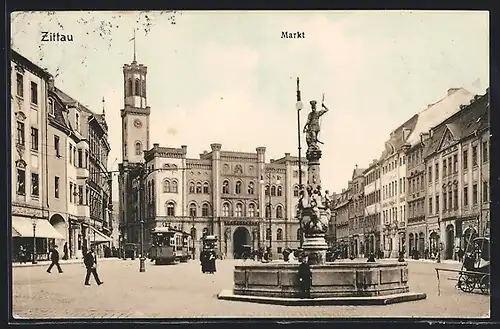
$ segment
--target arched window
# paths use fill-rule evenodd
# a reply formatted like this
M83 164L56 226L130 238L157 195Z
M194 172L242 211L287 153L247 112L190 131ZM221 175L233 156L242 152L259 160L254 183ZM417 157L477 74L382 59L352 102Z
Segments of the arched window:
M128 96L132 96L133 94L133 86L132 79L129 79L128 82L127 94Z
M241 194L241 188L242 184L241 181L237 181L239 182L236 182L235 191L236 194Z
M141 155L142 153L142 146L140 142L138 140L135 144L135 151L136 155Z
M254 193L254 183L252 182L250 182L248 186L248 194L253 195Z
M197 239L197 233L196 228L192 227L194 228L191 228L191 237L193 241Z
M229 181L225 180L223 183L222 189L222 193L224 194L228 194L229 192Z
M235 216L238 217L242 217L242 204L238 203L235 208Z
M152 199L152 194L151 184L150 180L147 184L147 202ZM75 194L76 196L76 193Z
M189 209L189 213L190 217L196 217L197 215L197 208L196 204L192 203L191 205L190 203Z
M178 193L178 184L177 180L173 180L171 184L172 184L171 187L171 192L174 193Z
M210 183L206 182L204 183L203 184L203 193L205 194L209 194L209 184Z
M229 217L229 211L230 213L229 205L228 203L224 203L222 207L222 215L225 217Z
M171 187L170 182L166 179L165 181L164 179L163 186L163 192L166 193L170 193L171 191Z
M276 207L276 218L282 218L283 216L283 209L281 205L280 205Z
M189 185L189 193L195 193L195 184L194 182L190 182Z
M271 189L271 196L276 196L276 186L272 186Z
M209 205L206 203L205 202L202 206L202 216L207 217L205 216L209 216Z
M281 228L280 227L277 231L277 236L276 240L279 241L283 240L283 233Z
M300 227L298 230L297 228L296 239L298 240L302 239L301 238L302 233Z
M135 96L140 96L140 81L141 80L137 79L135 81Z
M295 185L293 189L293 193L294 197L299 197L299 186L297 185Z
M154 178L151 182L152 196L152 200L154 203L155 199L155 181Z
M265 195L268 196L269 196L269 191L270 193L269 189L269 185L266 185L265 188Z
M264 217L269 218L271 217L271 205L267 204L269 205L266 205L266 209L265 214L266 216Z
M202 183L200 182L199 181L196 185L196 192L197 194L201 194L202 192Z
M253 204L249 204L248 209L248 217L255 217L255 205Z
M175 204L172 202L167 202L166 207L167 216L175 216Z
M146 97L146 81L144 80L142 80L142 97Z
M267 228L266 231L266 240L271 240L271 237L272 233L271 228Z
M277 196L282 196L282 186L278 186L277 191Z

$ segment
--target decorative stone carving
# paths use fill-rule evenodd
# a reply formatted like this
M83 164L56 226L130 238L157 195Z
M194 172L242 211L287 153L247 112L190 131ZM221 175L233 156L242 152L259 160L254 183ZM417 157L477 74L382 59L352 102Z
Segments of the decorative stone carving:
M239 164L235 166L234 173L237 174L243 174L243 170L241 164L240 166Z

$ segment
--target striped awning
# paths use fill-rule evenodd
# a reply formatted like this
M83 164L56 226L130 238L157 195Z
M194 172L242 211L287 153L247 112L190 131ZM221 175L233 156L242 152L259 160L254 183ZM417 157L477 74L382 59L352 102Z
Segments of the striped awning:
M113 240L109 237L108 237L93 227L91 226L89 226L90 231L89 234L88 238L91 243L99 243L110 242Z

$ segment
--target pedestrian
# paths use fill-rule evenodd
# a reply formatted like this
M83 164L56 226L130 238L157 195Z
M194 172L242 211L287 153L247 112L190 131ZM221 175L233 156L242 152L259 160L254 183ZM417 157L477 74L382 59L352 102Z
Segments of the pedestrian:
M56 268L57 267L59 273L63 273L59 263L59 254L57 250L57 245L54 245L50 252L50 255L51 263L48 268L46 272L51 273L51 270L55 264Z
M19 255L19 260L20 264L22 264L27 262L26 258L27 253L25 248L24 245L22 245L20 246Z
M458 255L459 261L462 262L463 262L464 252L464 250L460 247L457 253Z
M375 254L372 252L370 252L368 257L367 262L376 262L375 258Z
M61 259L66 260L69 258L68 255L68 246L66 241L63 248L63 258Z
M94 250L94 246L91 246L90 249L84 258L84 263L86 267L87 272L86 273L85 281L85 285L90 285L90 281L89 283L91 273L93 275L95 280L99 287L103 283L99 278L97 271L97 257Z
M300 297L303 298L310 298L310 290L312 282L312 274L310 266L308 262L308 257L304 255L305 256L301 256L298 272L300 291Z

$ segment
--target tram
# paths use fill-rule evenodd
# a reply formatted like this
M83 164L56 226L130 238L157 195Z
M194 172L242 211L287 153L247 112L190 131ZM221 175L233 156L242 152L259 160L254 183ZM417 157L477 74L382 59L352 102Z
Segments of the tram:
M192 239L189 233L167 227L157 227L151 230L152 246L149 253L149 257L156 265L169 264L173 264L179 262L186 262L191 258L192 252Z

